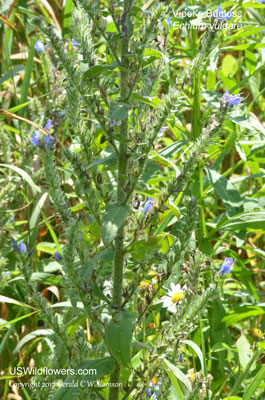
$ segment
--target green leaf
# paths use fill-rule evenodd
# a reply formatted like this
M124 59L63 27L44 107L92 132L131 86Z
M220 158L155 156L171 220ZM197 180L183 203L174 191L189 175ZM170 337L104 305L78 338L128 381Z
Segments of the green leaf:
M245 50L245 57L244 59L250 75L251 75L255 72L257 63L257 61L256 57L254 53L248 50Z
M85 77L88 78L92 78L100 76L103 73L107 71L112 70L118 67L115 65L95 65L88 69L84 74Z
M122 363L121 359L120 346L120 327L118 323L114 322L111 320L106 324L105 335L105 341L111 354L116 360L120 365Z
M131 97L131 100L134 101L139 101L147 104L155 108L161 104L161 100L157 97L143 96L138 93L134 92L133 93Z
M206 171L209 179L214 189L221 201L225 204L229 206L235 207L239 207L242 203L242 201L241 197L239 193L236 189L228 180L213 169L206 167Z
M111 243L112 243L116 236L117 232L119 228L127 217L130 211L130 207L128 206L119 206L116 204L111 204L106 207L106 211L102 228L102 239L105 246L107 246Z
M1 319L0 320L0 330L4 328L5 327L11 327L9 326L16 323L16 322L29 317L30 316L31 316L39 312L40 311L34 311L34 312L24 315L20 317L16 318L4 323L5 324L1 324L1 321L5 321Z
M40 242L36 245L36 249L39 251L53 255L55 253L56 249L55 250L56 245L54 243L48 242Z
M184 343L188 345L194 350L198 357L200 361L203 374L205 374L204 367L203 354L201 350L197 344L190 340L182 340L181 344L182 343Z
M224 400L242 400L242 398L237 396L230 396L223 399Z
M2 85L2 83L13 77L20 72L25 70L25 66L21 65L17 65L12 69L10 70L4 75L0 78L0 85ZM7 111L11 112L10 110Z
M120 121L124 120L128 113L128 104L113 102L109 104L111 105L110 106L109 110L110 114L110 119L114 121Z
M252 396L255 394L256 390L259 386L260 384L264 383L265 373L265 365L263 365L258 372L249 386L245 392L242 400L249 400L253 398Z
M126 252L132 253L131 254L134 259L139 260L146 258L149 255L156 251L160 250L163 245L163 243L165 235L161 233L161 235L152 236L148 239L139 241L127 247Z
M137 317L136 313L131 313L127 311L123 311L120 323L120 351L121 357L123 364L125 367L130 365L131 361L131 346L133 331L133 326Z
M72 21L72 14L74 6L74 2L71 0L66 0L65 5L63 18L62 23L62 29L64 39L69 33L70 28Z
M243 369L245 369L253 354L250 344L247 339L245 335L241 334L241 335L237 341L236 344L238 352L239 358L240 363Z
M222 62L221 70L223 74L227 77L230 75L234 76L237 72L239 68L239 65L237 59L230 54L228 54L223 57Z
M265 211L253 211L251 212L247 212L238 214L232 217L227 221L220 225L219 228L222 228L222 230L231 230L229 231L238 230L250 229L262 231L264 230L265 222Z
M37 195L35 194L42 191L41 190L40 187L35 184L32 179L28 174L28 173L23 170L20 168L12 165L4 164L0 164L0 167L8 168L14 171L22 177L30 186L33 192L33 196Z
M64 382L64 384L57 392L53 397L52 400L64 400L68 399L70 400L79 398L79 391L78 387L72 387L77 380L79 384L80 381L85 382L92 382L97 381L100 377L111 374L114 370L115 364L113 359L109 357L105 357L99 359L83 361L76 370L76 372L82 369L85 370L91 371L91 373L85 375L83 374L80 375L79 373L74 376L69 376Z
M109 350L111 354L116 360L120 364L124 367L128 367L131 362L131 346L133 330L133 326L137 316L136 314L127 311L123 311L115 316L116 322L112 320L107 323L105 334L105 340Z
M168 366L169 370L173 372L174 376L184 384L189 391L192 391L192 387L190 382L188 379L179 368L174 365L165 358L163 358L163 363L167 368Z
M260 315L265 314L265 309L261 307L257 306L243 306L241 307L236 307L230 310L228 314L227 315L223 317L222 322L224 322L226 326L234 325L235 324L242 320L248 319L251 317Z
M254 2L245 2L241 5L244 7L251 8L265 8L265 5L260 3Z
M169 60L167 56L161 52L157 50L149 48L145 48L144 55L144 57L150 57L150 56L155 59L159 59L163 58L167 64L169 61Z
M1 295L0 296L0 302L5 303L9 303L21 306L21 307L34 308L30 306L17 300Z
M40 194L36 200L36 204L32 213L29 223L29 227L31 231L30 240L31 247L34 247L35 242L37 238L38 230L38 219L44 204L48 196L48 192L45 192Z
M34 272L31 276L31 281L35 281L40 282L44 284L51 285L58 285L60 282L62 277L60 276L56 276L52 274L45 272Z
M36 330L30 333L25 336L19 341L17 345L13 351L13 354L15 354L21 349L23 345L32 340L40 336L44 336L53 334L54 332L53 330L49 329L39 329L41 330Z
M164 237L162 247L160 250L161 253L166 254L171 245L173 244L175 240L175 236L174 236L170 234L166 234Z
M28 96L28 92L30 85L30 80L33 67L34 49L34 41L32 41L28 54L27 62L26 64L26 68L24 76L23 84L22 84L20 100L20 104L22 104L26 102ZM25 111L25 109L24 107L20 113L21 116L23 116Z
M117 156L113 154L111 154L111 155L104 158L100 158L95 161L87 166L87 170L100 165L105 165L103 166L107 167L112 168L116 166L117 162ZM107 169L109 168L105 168Z

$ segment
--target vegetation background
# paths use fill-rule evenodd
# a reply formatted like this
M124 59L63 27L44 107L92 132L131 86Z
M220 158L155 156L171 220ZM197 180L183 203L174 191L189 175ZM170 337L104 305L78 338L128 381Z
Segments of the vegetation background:
M147 162L142 181L135 189L129 206L132 219L127 222L132 239L135 231L140 244L129 247L132 257L126 265L124 299L129 293L133 280L138 284L130 298L133 311L146 317L134 334L132 349L124 342L118 351L130 354L130 361L123 366L121 380L124 386L115 398L126 399L162 398L166 399L265 400L264 332L265 326L264 240L265 214L264 184L265 140L265 1L227 1L222 4L224 10L233 10L233 23L240 23L242 27L218 32L210 49L202 45L207 30L178 28L174 24L189 23L193 17L178 18L177 12L216 10L220 3L194 0L167 2L135 0L133 8L134 33L131 59L133 63L142 25L149 23L165 2L169 7L148 32L156 49L146 46L140 78L131 99L129 121L131 126L147 134L164 98L177 94L178 109L168 109ZM118 131L128 109L117 101L120 79L115 66L115 28L110 9L122 28L129 28L122 19L123 2L81 2L97 14L86 55L80 44L79 20L73 17L76 6L72 0L2 0L0 7L1 62L0 131L0 200L0 247L1 299L0 324L0 395L2 399L43 399L108 398L110 390L106 388L77 392L69 390L57 391L65 376L31 377L27 374L12 376L12 368L24 366L48 367L80 365L86 360L105 360L101 364L85 363L86 368L97 368L97 376L85 379L106 382L118 361L111 343L108 351L97 319L109 299L112 277L112 252L103 253L104 246L110 249L116 232L100 230L100 220L112 198L107 196L109 184L115 185L117 167L102 127L97 123L107 117L106 108L110 108L114 142L118 148L127 142L133 148L136 139L124 140ZM182 316L171 320L172 314L158 302L174 282L188 287ZM91 85L90 100L96 109L94 115L79 107L79 95L70 92L75 68ZM159 288L159 276L166 273L165 260L169 262L178 235L186 240L186 249L174 274ZM79 239L84 247L79 252L80 262L89 272L83 275L84 294L74 291L79 284L71 266L63 264ZM71 61L70 75L56 51L56 43L47 40L48 26L53 26L63 42L65 52ZM199 144L203 133L221 111L222 126L209 143ZM242 98L240 106L226 106L226 113L219 110L225 90ZM79 310L80 298L92 292L94 320ZM32 138L36 129L42 134L53 136L48 151L33 144ZM232 274L219 275L219 270L226 256L234 259ZM69 240L67 208L69 204L77 226ZM13 383L53 383L52 387L37 389L17 386ZM197 305L212 284L217 290L214 297L203 305ZM180 322L185 310L190 312L194 301L194 325ZM85 147L93 149L93 166L81 158ZM59 339L70 349L73 361L63 361L66 352ZM98 65L88 66L83 59L95 55ZM132 314L125 314L124 326L133 327ZM193 222L188 226L186 215L191 209ZM103 195L96 197L89 191L91 186ZM124 337L128 343L132 340L129 328ZM112 209L106 222L117 223L110 216L117 209ZM135 262L140 263L142 269L135 273ZM81 237L78 225L80 221L84 224ZM141 120L139 101L145 117ZM130 87L133 76L126 76ZM117 226L125 222L120 215ZM84 182L89 168L89 181ZM156 300L149 308L149 299ZM89 129L94 134L85 136Z

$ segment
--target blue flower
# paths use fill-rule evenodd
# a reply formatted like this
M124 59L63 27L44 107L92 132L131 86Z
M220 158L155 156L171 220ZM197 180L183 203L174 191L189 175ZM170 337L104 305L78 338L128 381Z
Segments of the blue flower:
M265 1L265 0L256 0L260 3L264 3Z
M77 42L73 37L71 40L71 44L73 49L78 49L78 47L80 44L81 43Z
M65 115L66 111L64 110L63 110L59 113L59 117L61 117Z
M237 106L241 104L242 98L241 99L240 95L233 95L228 92L230 91L226 91L224 95L223 94L223 99L226 100L226 101L230 107Z
M229 257L226 257L224 261L221 266L219 273L222 275L229 273L233 270L233 264L234 262L233 258Z
M143 213L146 214L149 212L151 212L153 208L153 205L154 199L150 198L149 197L145 204L143 209Z
M46 128L47 130L53 126L53 123L51 119L48 119L45 126L45 130Z
M57 251L54 255L55 260L57 261L61 261L63 259L62 255L58 252Z
M10 275L9 271L3 271L2 274L3 277L7 279L11 276Z
M166 19L165 21L167 24L169 28L173 26L173 22L172 22L171 18Z
M9 222L15 222L15 217L13 216L9 218L8 221Z
M173 22L172 22L171 18L169 18L163 21L167 24L168 28L172 27L173 26ZM162 30L165 30L165 27L166 26L162 25Z
M214 15L218 18L217 19L222 21L222 20L226 21L231 20L233 13L231 10L227 13L222 11L222 5L219 5L215 12L214 11Z
M35 130L33 134L31 139L31 143L35 146L39 146L38 145L41 140L41 138L38 130Z
M44 50L44 45L42 40L38 39L35 43L34 47L37 52L43 52Z
M52 139L51 135L47 134L44 138L44 142L46 147L48 147L52 148L53 142L53 137Z
M13 251L20 253L26 253L27 249L25 244L22 242L18 245L17 241L12 238L11 241L12 241L11 245L13 249Z

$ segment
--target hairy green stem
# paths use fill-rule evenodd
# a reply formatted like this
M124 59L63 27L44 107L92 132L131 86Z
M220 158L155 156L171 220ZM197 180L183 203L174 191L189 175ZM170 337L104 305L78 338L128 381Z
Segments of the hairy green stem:
M115 240L115 251L113 277L113 288L112 303L116 308L120 308L122 303L123 272L124 264L124 224L122 224L117 233ZM124 188L127 182L126 174L128 157L127 154L127 142L125 141L120 143L119 149L118 168L117 197L117 204L122 205L126 202L126 198ZM120 71L120 95L122 101L128 96L128 87L129 63L128 54L129 38L126 34L121 39L121 65L122 67ZM127 115L123 120L120 127L120 133L124 139L128 139L128 110ZM116 362L114 371L110 377L110 383L116 383L120 382L120 365ZM109 394L109 400L119 400L119 387L110 387ZM124 0L124 13L129 19L130 4L130 0Z

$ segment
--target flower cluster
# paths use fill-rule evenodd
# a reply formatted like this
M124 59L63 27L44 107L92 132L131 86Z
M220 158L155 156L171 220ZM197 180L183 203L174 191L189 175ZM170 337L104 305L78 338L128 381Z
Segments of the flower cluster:
M38 130L35 130L33 134L31 139L31 143L36 147L40 147L44 146L52 149L57 139L57 138L56 134L54 138L49 134L45 135L43 139L41 137Z
M13 251L23 254L27 252L27 249L25 243L21 242L19 245L16 240L12 238L11 243L11 244Z
M230 107L237 106L241 104L242 98L241 99L240 95L234 95L230 94L228 90L227 90L223 96L223 98Z
M219 5L214 14L215 16L218 20L219 21L226 21L231 20L233 13L230 9L230 11L226 13L225 11L222 11L222 5Z

